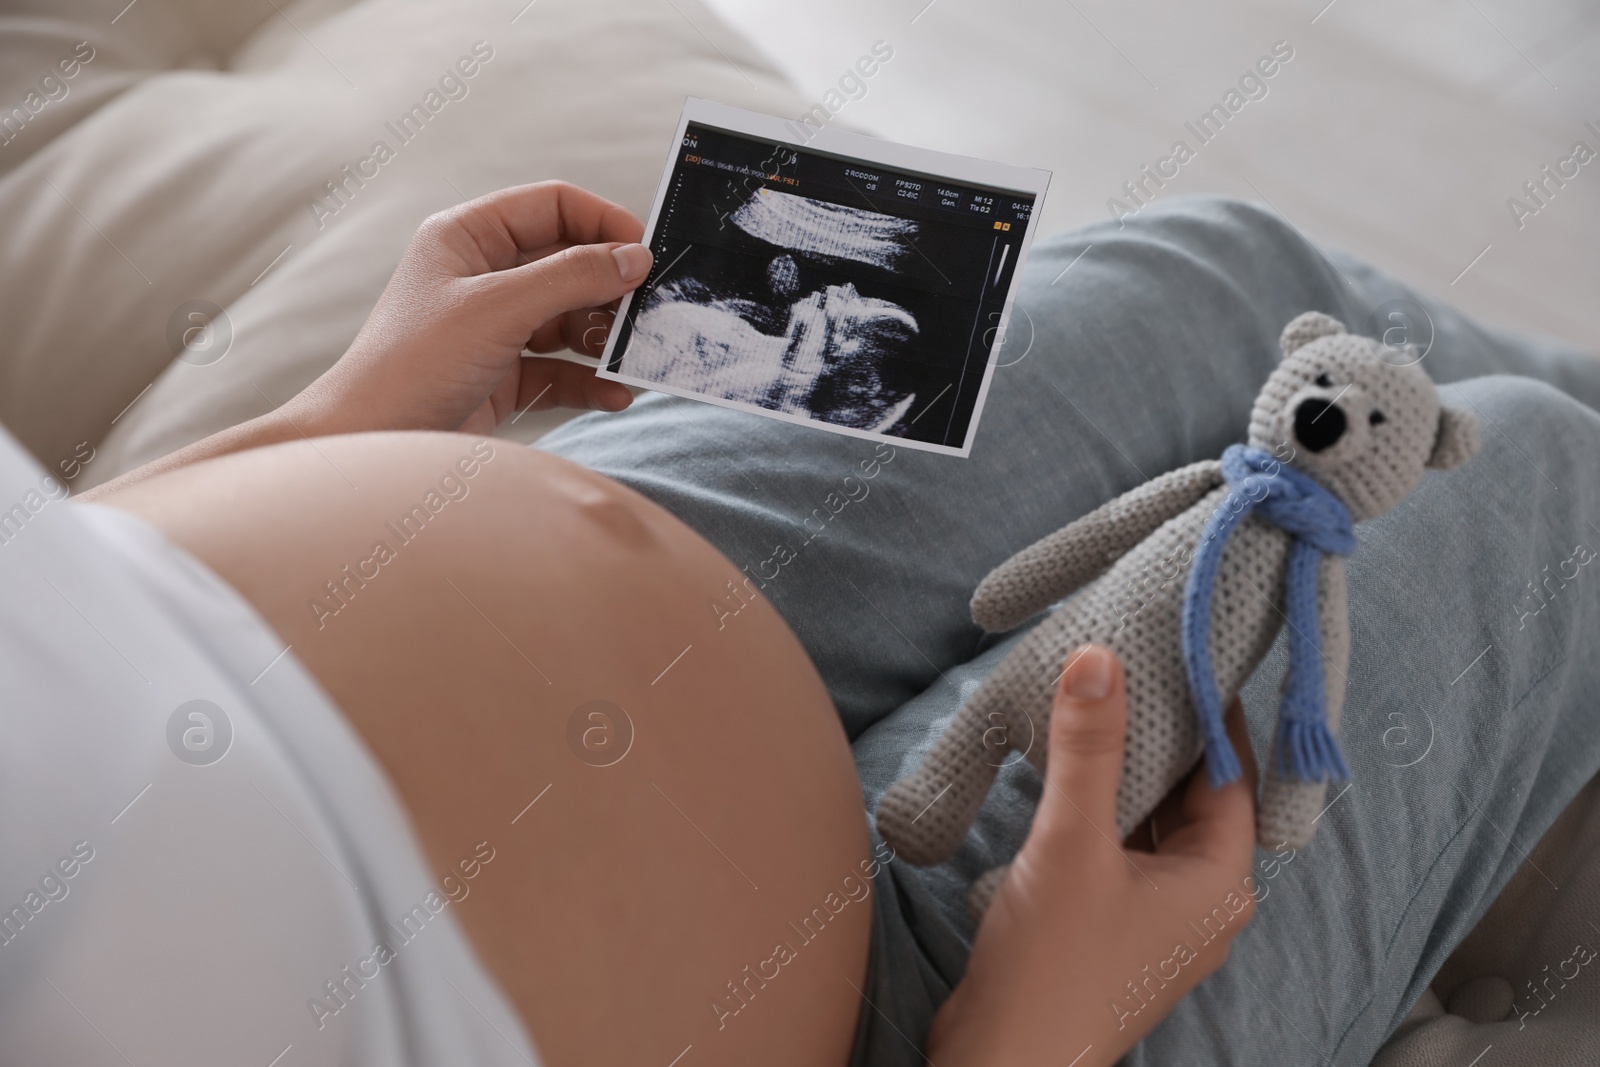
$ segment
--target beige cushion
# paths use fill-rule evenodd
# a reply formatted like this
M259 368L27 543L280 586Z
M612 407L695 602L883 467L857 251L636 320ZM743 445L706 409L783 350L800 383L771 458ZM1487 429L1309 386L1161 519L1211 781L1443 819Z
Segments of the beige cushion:
M1442 967L1424 998L1374 1060L1373 1067L1491 1067L1588 1067L1600 1061L1600 850L1600 779L1592 780L1556 821L1482 919Z
M562 177L647 213L685 95L698 95L782 114L801 113L808 103L695 0L538 0L522 11L503 0L287 4L262 21L255 5L141 0L112 25L101 0L51 3L48 15L0 18L0 103L18 101L83 39L95 55L0 153L0 287L0 333L9 343L0 364L0 419L50 468L96 446L96 456L73 486L83 488L281 403L320 373L352 340L418 223L431 212L502 186ZM225 308L225 320L212 327L213 354L232 330L226 356L205 366L176 360L169 333L181 338L192 300ZM344 165L359 166L380 139L394 152L336 213L311 207ZM404 145L391 127L417 103L438 108ZM469 80L452 70L479 40L493 52Z

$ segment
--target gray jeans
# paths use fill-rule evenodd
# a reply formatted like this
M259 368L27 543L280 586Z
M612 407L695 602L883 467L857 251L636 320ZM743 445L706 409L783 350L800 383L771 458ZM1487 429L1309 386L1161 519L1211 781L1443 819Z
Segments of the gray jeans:
M581 417L545 438L540 445L620 480L667 507L754 575L810 651L852 740L867 807L919 759L966 696L1018 638L987 638L970 620L966 602L983 574L1009 554L1152 476L1220 452L1244 435L1253 398L1276 361L1278 332L1299 311L1322 309L1369 336L1402 329L1429 348L1423 362L1448 402L1479 412L1484 451L1460 471L1433 476L1395 512L1363 526L1349 570L1353 647L1341 740L1354 782L1332 798L1309 848L1256 853L1259 910L1220 971L1202 984L1130 1055L1128 1063L1366 1064L1564 806L1600 767L1600 657L1593 650L1600 605L1600 570L1563 580L1578 545L1600 548L1600 360L1561 345L1492 331L1344 256L1322 254L1276 216L1242 202L1192 198L1153 205L1123 225L1102 224L1040 242L1031 256L970 459L901 450L652 393L621 415ZM934 1011L962 974L973 930L963 899L975 875L1010 859L1026 833L1041 783L1023 761L1003 772L968 841L949 864L925 871L896 861L879 880L870 966L854 1062L877 1066L924 1063L918 1048ZM1270 738L1285 655L1282 641L1243 693L1259 761Z

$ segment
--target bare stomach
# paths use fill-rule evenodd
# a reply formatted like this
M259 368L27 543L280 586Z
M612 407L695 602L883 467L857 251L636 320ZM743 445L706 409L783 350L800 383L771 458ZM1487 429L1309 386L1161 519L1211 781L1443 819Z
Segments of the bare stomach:
M504 442L447 434L363 434L257 449L160 475L101 499L141 516L213 569L256 607L346 714L397 787L427 858L441 871L487 840L497 851L458 916L477 952L520 1012L548 1064L668 1063L691 1047L682 1064L843 1064L859 1008L871 912L865 901L821 912L831 920L817 937L801 921L861 882L869 854L864 813L848 747L826 690L798 641L769 604L757 598L722 624L711 606L741 574L701 537L640 495L556 457Z

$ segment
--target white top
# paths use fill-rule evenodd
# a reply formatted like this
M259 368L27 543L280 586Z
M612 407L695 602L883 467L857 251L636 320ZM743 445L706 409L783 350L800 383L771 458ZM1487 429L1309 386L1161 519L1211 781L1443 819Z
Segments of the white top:
M236 593L144 522L112 508L77 503L0 428L0 1062L36 1065L254 1065L535 1064L533 1049L517 1018L467 945L451 913L479 878L496 878L494 833L453 872L429 870L393 790L357 736L283 643Z

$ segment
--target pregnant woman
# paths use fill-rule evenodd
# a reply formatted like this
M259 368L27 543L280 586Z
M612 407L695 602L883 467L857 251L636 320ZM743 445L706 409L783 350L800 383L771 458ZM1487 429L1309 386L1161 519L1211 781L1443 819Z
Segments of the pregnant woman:
M4 770L8 868L84 840L96 855L0 949L5 1041L42 1063L64 1055L297 1062L525 1062L525 1032L548 1064L743 1064L1367 1062L1573 794L1600 768L1592 706L1600 662L1582 651L1600 616L1600 584L1581 574L1529 615L1527 588L1600 534L1600 365L1581 353L1488 331L1345 258L1331 262L1275 217L1242 203L1191 200L1041 243L1032 255L971 459L927 455L655 394L637 400L577 364L519 357L520 350L600 349L605 309L649 270L637 219L580 189L548 184L503 191L427 220L354 346L327 374L283 407L84 495L100 507L48 504L0 550L0 594L82 638L68 649L9 621L1 660L19 682ZM1009 766L957 859L927 872L895 861L866 814L1017 637L985 638L965 610L977 580L1007 555L1137 483L1220 450L1240 436L1284 322L1310 308L1379 334L1397 307L1427 332L1425 365L1449 402L1478 412L1484 453L1368 527L1350 567L1353 648L1343 736L1355 783L1332 800L1308 849L1253 852L1252 786L1185 786L1127 843L1106 837L1121 761L1123 680L1114 658L1091 648L1063 675L1048 780ZM1232 712L1235 748L1266 750L1282 648ZM481 436L522 409L597 407L529 449ZM1003 861L1015 864L980 930L964 911L969 879ZM5 492L40 482L7 441ZM1229 921L1203 940L1187 931L1226 900ZM210 700L194 720L181 696Z

